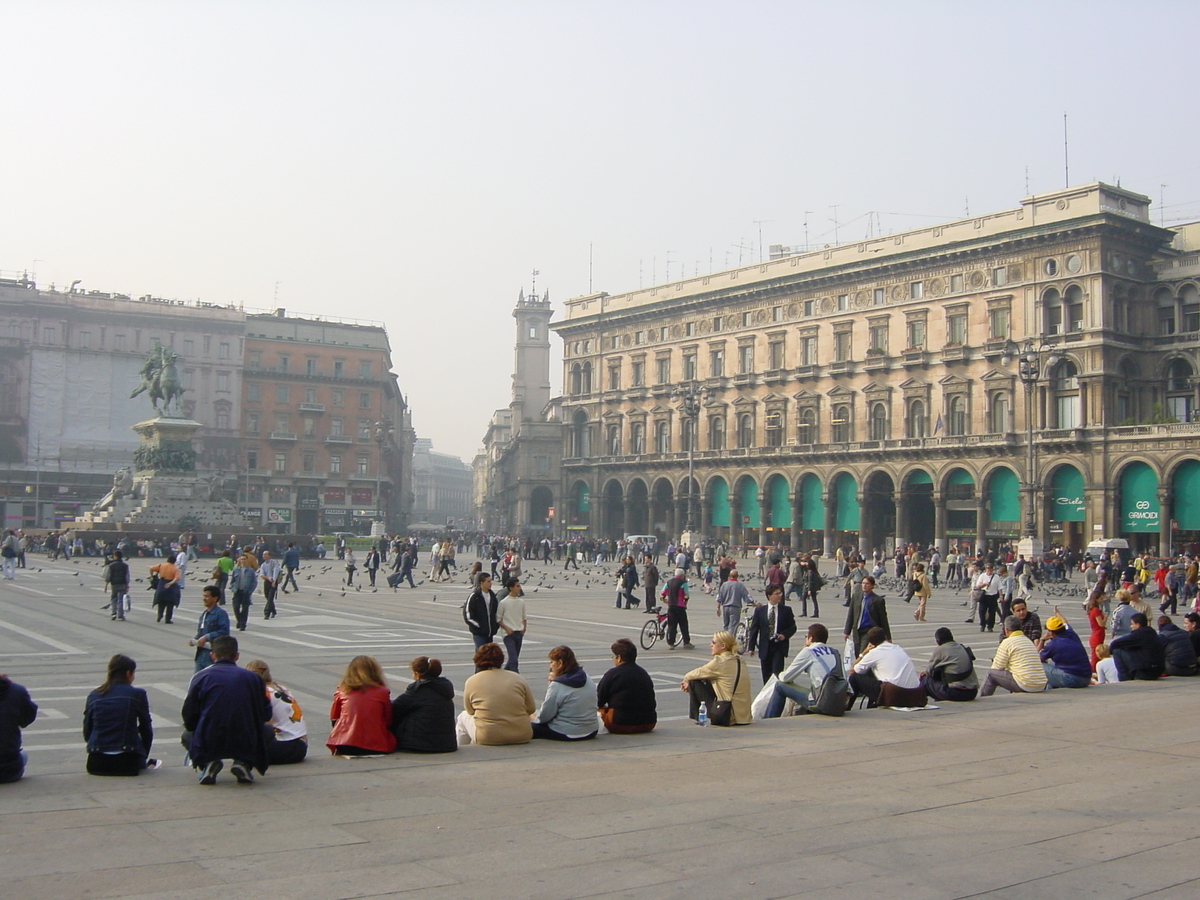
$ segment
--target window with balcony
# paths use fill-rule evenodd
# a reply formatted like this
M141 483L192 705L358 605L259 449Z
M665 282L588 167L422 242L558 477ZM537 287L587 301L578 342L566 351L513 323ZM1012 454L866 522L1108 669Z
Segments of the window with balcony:
M1005 392L994 392L991 397L991 403L989 427L990 432L994 434L1006 434L1012 431L1011 413L1010 415L1011 405L1009 395Z
M947 315L947 343L950 345L961 346L967 344L967 313L963 312L956 312Z
M1084 301L1081 289L1077 286L1073 285L1066 290L1063 300L1065 313L1065 327L1067 333L1076 333L1082 331L1084 327Z
M661 357L656 360L656 384L668 384L671 380L671 369L669 357Z
M274 418L274 426L273 431L279 433L285 433L289 432L290 418L288 414L276 414Z
M618 425L611 424L606 427L606 450L609 456L619 456L621 453L620 438L620 429Z
M783 338L777 338L770 341L767 346L768 356L768 368L771 370L777 370L782 369L786 366L785 349L785 342Z
M359 419L357 424L358 432L357 439L361 442L369 441L371 437L371 423L369 419Z
M318 361L316 357L306 357L306 376L313 377L318 374Z
M967 406L966 397L956 394L949 399L947 407L947 417L945 423L947 434L951 436L964 436L967 432Z
M608 389L613 391L620 390L621 386L621 371L619 365L613 365L608 367Z
M817 337L807 335L801 337L799 341L799 365L805 367L810 366L814 366L818 364L817 344Z
M852 359L852 333L849 329L835 332L834 337L834 362L846 362Z
M764 422L765 432L765 443L767 447L780 447L784 445L785 425L784 413L780 410L774 410L766 414Z
M339 437L343 436L344 419L340 417L333 417L330 421L330 436L335 437Z
M695 381L698 377L696 353L683 355L683 381Z
M924 318L914 318L907 321L907 338L906 349L917 350L921 350L925 349L926 334L926 322Z
M634 361L631 365L631 386L636 387L644 386L645 381L645 365L644 361Z
M631 452L635 455L642 455L645 451L645 427L643 423L638 422L631 425Z
M997 306L989 309L988 314L989 331L988 332L989 340L1007 340L1010 336L1010 310L1008 306Z
M869 440L874 441L884 441L890 438L887 405L883 402L876 402L871 404L869 419L869 429L870 433Z
M309 387L305 389L305 398L304 402L309 403L317 403L317 388Z
M754 362L754 345L750 343L739 345L738 352L738 358L739 374L748 374L753 373L755 369Z
M278 452L274 454L274 471L277 473L282 473L286 471L287 467L287 454L283 452Z
M906 437L910 439L921 439L927 436L927 420L925 402L919 399L909 400L906 419Z
M724 377L724 349L714 349L710 351L710 377Z
M1190 363L1181 357L1171 361L1167 369L1165 390L1167 415L1174 418L1178 422L1188 422L1193 421L1195 396L1195 391L1193 386L1194 372Z
M814 444L817 440L817 410L811 406L801 409L799 414L797 438L800 444Z
M869 355L886 355L888 351L888 324L886 321L873 323L869 327Z
M670 437L670 426L668 421L662 420L655 423L655 453L670 453L671 444Z
M334 454L329 456L330 472L331 475L340 475L342 472L342 455Z
M369 457L365 455L359 455L356 460L356 474L362 476L369 474Z

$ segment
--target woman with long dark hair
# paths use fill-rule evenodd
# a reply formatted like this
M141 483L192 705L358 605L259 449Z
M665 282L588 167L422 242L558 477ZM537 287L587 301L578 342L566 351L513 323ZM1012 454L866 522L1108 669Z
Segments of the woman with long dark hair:
M410 662L413 680L406 689L392 700L392 721L391 728L397 739L397 749L403 751L432 753L457 751L458 745L455 729L454 687L448 679L442 676L441 660L420 656Z
M103 776L136 776L145 768L158 768L162 763L147 756L154 738L147 694L143 689L132 687L137 664L132 658L118 653L109 660L105 682L88 694L85 706L83 732L88 751L86 769L89 774Z

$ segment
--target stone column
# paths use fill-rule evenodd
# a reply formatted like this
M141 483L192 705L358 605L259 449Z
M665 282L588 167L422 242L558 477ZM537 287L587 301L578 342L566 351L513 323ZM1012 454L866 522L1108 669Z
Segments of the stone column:
M866 517L866 498L865 494L860 492L856 496L856 502L858 506L859 518L859 528L858 551L865 557L869 556L870 550L867 541L867 535L865 527Z
M798 505L799 497L795 492L790 492L788 496L789 506L791 514L790 519L790 549L793 556L801 549L799 536L801 519Z
M760 519L758 542L759 546L767 546L767 510L765 506L766 495L760 493L757 498L759 518Z
M827 559L833 559L835 552L834 517L836 498L836 494L826 491L822 496L825 512L823 538L823 556Z
M895 542L897 547L907 546L909 527L909 505L903 491L897 491L894 496L895 516Z
M976 527L975 550L986 546L987 538L986 532L989 519L989 514L986 500L979 498L976 515Z
M1160 487L1157 492L1157 496L1160 506L1160 522L1158 556L1166 556L1171 554L1173 547L1173 533L1171 525L1173 518L1172 504L1173 500L1173 490L1169 487Z
M687 499L684 497L674 499L673 510L673 515L675 526L673 536L677 541L687 525Z
M945 556L949 548L949 542L947 532L947 509L946 500L941 492L934 492L933 497L935 512L935 541L938 552Z

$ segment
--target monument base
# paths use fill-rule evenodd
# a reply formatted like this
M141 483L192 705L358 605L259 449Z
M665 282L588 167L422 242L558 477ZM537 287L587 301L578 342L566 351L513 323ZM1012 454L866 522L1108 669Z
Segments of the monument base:
M1023 556L1028 560L1033 561L1041 559L1043 554L1043 543L1040 538L1034 537L1025 537L1020 539L1017 545L1017 550L1018 556Z

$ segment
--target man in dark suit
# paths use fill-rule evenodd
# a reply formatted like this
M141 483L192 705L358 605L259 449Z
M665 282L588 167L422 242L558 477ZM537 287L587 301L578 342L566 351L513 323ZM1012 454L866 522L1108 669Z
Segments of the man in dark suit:
M788 651L790 639L797 631L794 613L791 608L782 603L783 587L777 584L769 588L767 594L767 605L757 607L753 614L746 642L750 650L757 653L760 659L764 683L772 676L780 673L783 669Z
M870 575L864 575L861 580L862 593L861 597L851 595L844 631L844 639L848 640L853 636L855 643L856 657L861 655L866 645L866 634L873 627L878 627L884 630L887 640L892 641L884 598L875 593L876 580Z

